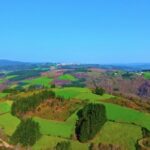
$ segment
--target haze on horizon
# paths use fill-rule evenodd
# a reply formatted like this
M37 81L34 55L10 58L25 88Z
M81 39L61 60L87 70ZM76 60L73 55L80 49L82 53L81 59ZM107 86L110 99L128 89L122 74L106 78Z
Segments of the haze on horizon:
M78 0L74 1L66 0L51 1L47 0L27 0L25 1L13 0L0 1L0 59L5 59L32 62L53 62L88 63L99 63L103 64L118 63L145 63L150 62L150 13L150 0L129 0L125 1L115 0L114 1L110 0Z

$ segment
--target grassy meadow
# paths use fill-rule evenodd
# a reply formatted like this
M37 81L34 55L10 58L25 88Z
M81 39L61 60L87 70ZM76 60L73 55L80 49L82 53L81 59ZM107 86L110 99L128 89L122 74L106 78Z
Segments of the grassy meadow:
M35 79L25 80L24 82L28 84L26 85L38 85L48 87L52 86L51 85L51 83L53 79L46 77L42 76L44 77L33 78Z
M150 72L144 72L144 78L150 80Z
M59 80L63 80L76 81L77 79L73 76L69 74L64 74L58 77Z
M13 134L16 128L20 122L20 120L16 117L13 116L9 113L5 113L7 114L0 115L0 127L5 131L3 132L10 136Z

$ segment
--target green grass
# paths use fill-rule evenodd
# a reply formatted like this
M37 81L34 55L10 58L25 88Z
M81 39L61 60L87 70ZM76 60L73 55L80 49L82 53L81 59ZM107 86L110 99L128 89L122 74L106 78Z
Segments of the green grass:
M1 102L0 105L0 114L10 112L11 110L11 102L7 101L5 102Z
M104 96L97 95L92 93L90 89L86 88L69 87L68 87L67 88L55 89L54 90L57 96L60 96L65 98L66 99L71 99L71 98L83 100L90 100L92 102L98 100L103 100L108 99L113 97L114 96L107 94L102 95Z
M17 87L19 85L15 84L13 84L9 87L12 89Z
M99 95L94 94L90 92L91 93L85 93L87 94L83 93L82 93L75 97L77 99L86 100L86 99L91 101L91 102L99 100L111 99L109 98L115 97L109 94L105 94L101 96Z
M65 141L69 141L67 140L62 138L50 136L48 136L45 135L41 137L32 148L32 150L54 150L54 149L58 142ZM88 150L88 144L79 143L78 141L70 141L71 143L72 150L78 150L76 149L81 150Z
M0 79L0 84L4 82L6 80L4 79Z
M69 74L65 74L58 77L59 80L63 80L76 81L77 79L73 76Z
M37 117L35 117L34 120L39 123L40 127L40 130L42 134L46 135L57 136L61 137L68 138L70 137L72 133L74 128L74 124L66 122L61 122L49 120L44 119Z
M53 79L46 77L37 77L39 78L35 78L30 80L27 80L23 81L29 85L39 85L47 87L50 87L51 85L51 83Z
M6 97L9 93L0 93L0 98L2 98Z
M66 99L70 98L74 98L80 94L87 93L91 92L90 91L89 89L85 88L80 88L68 87L70 88L66 87L68 88L54 89L54 90L57 96L61 96L65 98Z
M45 135L41 137L32 148L32 150L44 150L48 149L49 150L53 150L57 143L63 141L64 141L64 139L57 137L47 136Z
M71 141L71 146L72 150L89 150L89 145L91 144L87 143L81 143L77 141Z
M135 146L138 140L142 138L142 132L140 127L133 125L129 124L125 124L112 122L106 122L102 129L101 130L98 134L93 140L94 143L101 143L99 142L106 144L112 144L117 145L123 148L123 149L134 150L136 149Z
M107 103L101 103L104 104L106 108L107 117L110 121L111 120L118 122L122 122L126 123L135 124L146 128L150 130L150 114L138 111L128 108L113 104Z
M5 113L7 114L0 115L0 128L4 129L4 131L7 135L11 136L20 122L21 121L17 118L13 116L9 113Z
M144 78L149 80L150 78L150 72L144 72Z
M7 75L5 79L9 80L10 79L17 77L19 75L8 75L8 77Z

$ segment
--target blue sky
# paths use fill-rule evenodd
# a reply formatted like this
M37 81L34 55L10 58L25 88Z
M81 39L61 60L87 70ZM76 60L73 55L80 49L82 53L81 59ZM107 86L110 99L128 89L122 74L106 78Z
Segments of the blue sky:
M45 61L54 62L66 62L89 63L127 63L146 62L150 62L150 0L52 0L23 0L25 1L17 0L4 0L0 2L0 59L7 59L25 61L41 62Z

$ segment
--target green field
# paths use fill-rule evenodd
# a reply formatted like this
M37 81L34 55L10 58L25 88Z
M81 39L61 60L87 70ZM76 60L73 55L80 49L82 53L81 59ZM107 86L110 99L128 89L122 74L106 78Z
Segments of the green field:
M39 78L35 78L30 80L27 80L23 81L29 85L39 85L47 87L50 87L51 85L51 83L53 79L46 77L37 77Z
M54 148L57 144L58 142L65 141L69 141L67 140L62 138L51 136L47 136L45 135L41 137L32 148L32 150L54 150ZM89 144L84 144L77 141L74 141L70 140L71 144L71 146L72 150L78 150L76 149L81 150L88 150Z
M0 93L0 98L2 98L6 97L9 93Z
M144 72L144 78L146 79L150 79L150 72Z
M73 76L69 74L65 74L58 77L59 80L63 80L76 81L77 79Z
M11 108L11 105L9 101L7 102L1 102L0 105L0 114L10 112Z
M10 79L17 77L19 75L8 75L8 77L7 75L5 79L9 80Z
M137 111L129 108L123 107L122 107L118 105L107 103L101 103L104 104L106 108L107 117L110 121L111 120L118 122L122 122L126 123L135 124L146 128L150 130L150 114Z
M142 138L142 132L140 127L133 125L129 124L125 124L112 122L106 122L106 123L98 134L93 140L93 141L91 142L98 143L112 144L121 146L124 150L135 150L135 146L138 140Z
M70 87L68 88L63 88L59 89L58 87L58 89L54 89L55 92L57 96L60 96L65 98L66 99L70 98L74 98L79 95L85 93L90 93L90 90L86 88L78 88Z
M4 79L0 79L0 84L4 82L5 80Z
M4 129L4 131L7 135L11 136L15 130L17 126L20 122L20 120L16 117L13 116L9 113L5 113L7 114L0 115L0 128Z
M83 100L90 100L92 102L96 100L103 100L108 99L113 97L112 95L106 94L105 94L102 96L97 95L92 93L90 89L86 88L68 87L70 88L66 87L68 88L54 89L54 90L57 96L60 96L65 98L66 99L71 99L71 98Z
M43 135L32 148L32 150L44 150L48 149L49 150L53 150L53 149L56 145L58 142L64 141L66 140L61 139L63 138L49 136Z
M70 137L72 133L74 128L74 124L66 122L61 122L49 120L44 119L37 117L35 117L34 120L39 123L40 127L41 133L45 135L57 136L65 138L69 138Z

